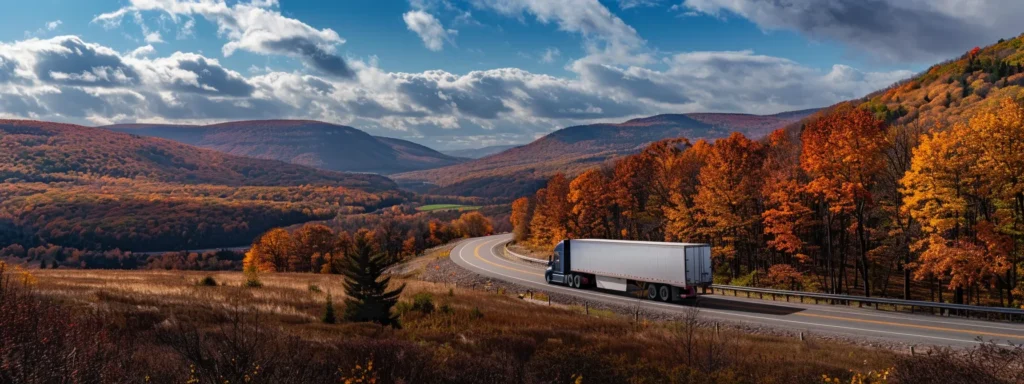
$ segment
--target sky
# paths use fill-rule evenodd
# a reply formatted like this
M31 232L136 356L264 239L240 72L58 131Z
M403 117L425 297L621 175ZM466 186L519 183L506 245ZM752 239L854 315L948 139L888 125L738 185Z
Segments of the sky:
M138 122L196 124L255 119L313 119L352 126L376 135L403 138L443 150L524 143L562 127L600 122L616 122L663 113L722 112L765 114L826 106L870 93L976 47L1021 34L1022 0L241 0L0 0L0 118L23 118L91 125Z

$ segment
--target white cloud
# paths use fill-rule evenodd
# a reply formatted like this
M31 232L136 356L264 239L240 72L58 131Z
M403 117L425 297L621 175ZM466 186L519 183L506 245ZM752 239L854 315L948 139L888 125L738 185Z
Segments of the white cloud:
M54 21L50 21L45 24L46 30L50 31L54 31L62 24L62 20L56 20Z
M227 38L228 42L222 48L223 55L229 56L239 49L263 55L283 55L301 58L310 66L324 73L339 77L349 78L354 75L345 60L334 52L336 46L346 42L336 32L328 28L318 30L296 19L286 17L273 8L277 6L277 0L239 2L230 6L223 1L211 0L130 0L130 5L109 13L99 15L92 20L109 27L118 26L125 15L143 12L164 12L176 22L182 17L201 16L217 25L219 33ZM185 20L187 30L192 30Z
M552 63L562 54L558 48L547 48L541 56L540 61L543 63Z
M651 7L659 5L662 0L619 0L618 3L620 9L625 10L638 7Z
M268 118L314 119L353 125L377 134L420 137L422 142L440 144L476 140L488 136L521 142L560 127L594 122L619 121L638 116L704 111L770 113L821 106L858 97L911 74L907 72L865 72L846 66L835 66L829 71L819 71L785 59L749 52L691 52L674 55L663 62L663 70L579 61L569 65L575 76L561 77L533 73L515 68L496 69L458 74L441 71L402 73L384 71L371 62L351 61L355 77L346 79L256 68L246 75L224 67L218 60L193 53L178 52L159 58L150 44L125 55L74 36L63 36L45 40L30 39L10 44L0 44L0 109L9 115L39 119L77 122L108 121L122 122L157 121L189 123Z
M195 24L195 19L190 18L184 22L181 26L177 33L177 39L182 40L196 36L194 32Z
M403 19L408 29L416 33L420 37L427 48L433 51L442 51L445 40L452 44L453 39L452 37L457 34L457 31L444 28L438 19L429 13L421 10L413 10L403 14Z
M541 23L555 23L563 31L579 34L585 38L585 46L589 52L588 61L621 64L648 64L652 59L646 48L646 41L640 37L636 30L628 25L597 0L562 0L558 1L536 0L473 0L475 6L485 9L491 9L506 15L519 17L526 13L533 15Z
M135 58L139 58L149 56L155 54L156 50L151 44L147 44L147 45L139 47L128 53L127 57Z
M775 1L749 0L683 0L682 8L720 17L734 14L749 19L765 30L793 30L814 39L838 41L881 58L894 61L921 60L931 61L962 53L974 46L990 44L1000 38L1015 36L1021 32L1020 15L1024 14L1024 2L1017 0L797 0Z
M152 32L145 34L144 39L145 42L150 44L157 43L161 43L165 42L162 39L160 32L156 31L152 31Z

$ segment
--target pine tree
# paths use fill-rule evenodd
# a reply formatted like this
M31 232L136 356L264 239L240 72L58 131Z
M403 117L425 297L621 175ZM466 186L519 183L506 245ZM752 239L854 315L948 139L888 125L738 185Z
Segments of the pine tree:
M374 250L373 245L372 234L368 231L362 230L356 236L355 243L351 253L342 263L342 273L345 277L345 287L347 295L345 302L346 306L344 316L346 320L358 322L374 322L385 326L400 327L397 316L391 313L391 309L397 302L400 294L405 286L389 291L390 277L381 277L389 265L387 256L383 253Z
M325 305L324 314L322 318L322 322L328 324L335 324L336 320L335 311L332 298L332 294L328 293Z

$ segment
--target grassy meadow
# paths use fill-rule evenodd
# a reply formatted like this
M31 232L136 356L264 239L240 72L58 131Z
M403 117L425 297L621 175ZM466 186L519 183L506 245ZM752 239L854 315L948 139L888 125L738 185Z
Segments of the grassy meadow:
M417 208L418 211L426 212L437 211L464 211L479 210L482 206L475 206L455 204L430 204L428 205L424 205Z
M344 288L341 276L291 273L261 275L262 288L246 288L242 272L44 270L23 271L7 267L0 294L0 382L41 383L71 377L78 382L255 383L361 382L398 383L822 383L825 376L845 381L868 378L868 382L911 382L958 368L952 356L937 354L935 361L811 338L804 341L743 333L724 329L719 334L698 324L695 312L676 322L634 322L630 317L596 311L589 317L575 307L546 305L519 298L515 292L487 292L421 281L414 278L434 260L448 255L442 249L406 265L392 282L406 286L396 310L401 314L402 329L383 328L372 324L321 322L329 292L338 313L344 310ZM899 379L899 372L916 372L915 376Z

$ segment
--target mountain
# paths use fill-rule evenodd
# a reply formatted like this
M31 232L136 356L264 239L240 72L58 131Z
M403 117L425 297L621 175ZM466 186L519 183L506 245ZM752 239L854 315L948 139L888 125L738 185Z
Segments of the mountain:
M17 180L35 182L69 181L96 178L110 178L186 184L212 184L232 186L272 186L314 184L328 184L371 189L391 189L395 184L385 177L366 174L350 174L326 171L272 160L256 159L230 155L162 139L150 138L75 125L23 120L0 120L0 180Z
M926 128L947 125L967 119L981 109L991 106L1006 98L1017 99L1024 95L1024 34L1014 38L1004 39L988 47L974 49L957 58L934 65L918 75L851 102L861 107L874 111L878 117L886 119L896 124L920 123Z
M477 159L492 155L518 146L520 145L497 145L495 146L490 146L479 148L475 148L454 150L442 151L444 153L449 156L473 159Z
M398 191L395 183L382 175L333 172L279 161L241 157L158 138L152 138L75 125L21 120L0 120L0 244L20 244L28 248L53 244L85 250L110 250L153 251L229 247L250 243L254 238L270 228L332 218L342 214L372 211L406 201L407 193Z
M434 168L460 163L462 159L443 154L421 145L398 139L373 136L355 128L316 121L296 120L264 120L231 122L202 126L143 124L114 125L102 127L114 131L173 140L234 155L277 160L334 171L365 172L386 174Z
M635 119L617 124L599 124L576 126L560 129L529 144L509 149L487 157L447 167L392 175L401 185L419 185L425 183L436 185L431 193L473 196L510 198L532 193L550 176L558 172L574 174L599 165L619 156L636 153L649 143L667 138L686 137L692 140L723 138L735 130L751 137L763 137L773 130L800 120L817 110L807 110L767 116L736 114L697 113L693 114L667 114Z

